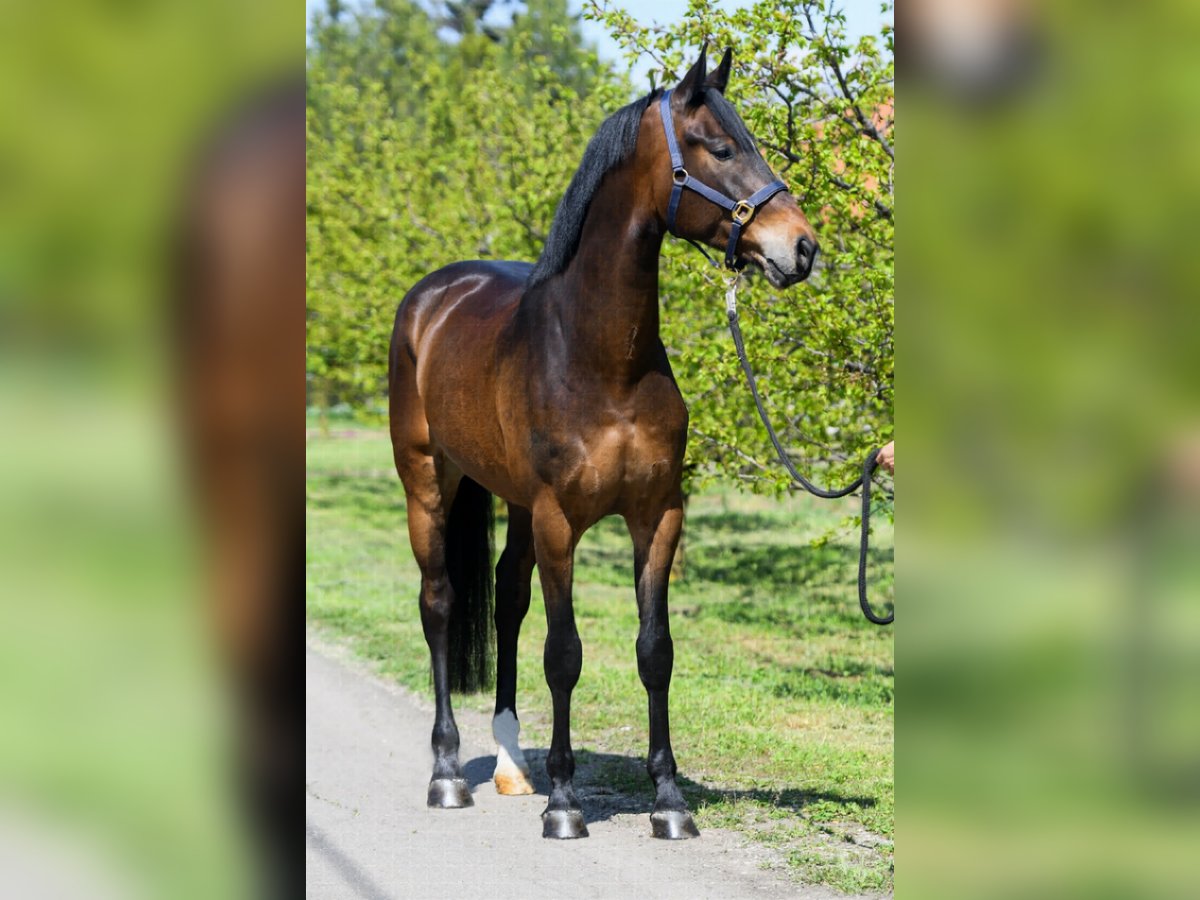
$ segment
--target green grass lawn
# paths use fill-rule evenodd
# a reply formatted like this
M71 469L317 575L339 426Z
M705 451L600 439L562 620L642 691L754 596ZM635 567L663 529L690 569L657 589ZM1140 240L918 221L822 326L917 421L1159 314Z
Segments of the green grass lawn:
M700 827L735 828L780 850L798 877L852 891L891 889L893 873L894 783L894 662L892 630L867 624L858 610L856 592L857 533L841 527L827 543L818 541L853 511L853 504L798 497L783 502L716 491L693 498L687 511L685 576L671 586L671 606L675 661L671 698L672 738L684 789ZM310 436L307 445L307 615L309 623L343 640L386 675L416 691L430 692L428 661L417 608L419 575L408 546L403 491L391 465L390 446L383 432ZM573 699L572 729L585 805L588 782L597 781L628 799L627 807L648 813L653 794L643 763L647 740L646 699L636 669L637 614L632 581L632 549L623 522L614 518L600 522L584 537L577 552L575 608L584 647L584 669ZM545 624L535 571L533 604L520 638L518 705L525 747L545 748L550 738L550 700L540 664ZM872 597L881 612L893 598L891 525L878 522L872 557ZM456 699L458 705L491 713L493 697L481 694Z

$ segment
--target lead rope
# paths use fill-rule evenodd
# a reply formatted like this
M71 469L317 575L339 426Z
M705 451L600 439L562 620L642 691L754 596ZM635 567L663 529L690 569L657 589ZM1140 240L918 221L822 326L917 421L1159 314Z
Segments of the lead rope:
M873 474L877 464L878 450L869 453L863 465L863 474L849 486L839 490L826 490L813 485L792 464L774 430L762 403L753 371L747 357L738 317L736 293L741 277L740 272L729 279L726 294L726 303L728 322L740 363L760 417L781 462L792 477L808 492L825 499L832 499L846 496L862 486L861 532L858 577L859 603L864 616L875 625L886 625L894 622L894 611L882 618L873 612L867 596L866 568L869 545L870 515L870 494Z

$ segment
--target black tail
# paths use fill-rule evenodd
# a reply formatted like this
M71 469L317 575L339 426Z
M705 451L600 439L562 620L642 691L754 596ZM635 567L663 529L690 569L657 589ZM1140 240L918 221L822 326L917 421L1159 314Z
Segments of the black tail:
M463 476L449 515L446 532L446 569L455 596L448 628L448 658L450 689L457 692L475 692L494 685L493 648L494 584L493 561L493 539L494 511L492 494L472 480Z

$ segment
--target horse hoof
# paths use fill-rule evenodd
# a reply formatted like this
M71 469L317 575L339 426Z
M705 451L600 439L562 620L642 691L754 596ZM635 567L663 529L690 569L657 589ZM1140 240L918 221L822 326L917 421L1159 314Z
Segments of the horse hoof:
M528 778L528 773L517 772L495 773L494 782L498 794L512 796L534 794L534 789Z
M655 838L671 840L678 840L699 837L699 832L689 812L673 810L654 811L651 815L652 833Z
M429 785L427 802L429 807L446 809L472 807L473 801L467 781L463 778L434 778Z
M543 837L550 839L574 839L587 837L589 833L585 823L582 811L574 809L566 810L548 810L542 813L543 825Z

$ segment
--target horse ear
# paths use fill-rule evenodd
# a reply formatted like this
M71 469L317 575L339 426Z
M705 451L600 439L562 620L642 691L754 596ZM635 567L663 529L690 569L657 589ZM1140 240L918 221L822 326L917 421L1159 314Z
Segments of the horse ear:
M732 57L732 48L727 48L723 55L718 67L712 74L708 76L704 83L705 87L713 89L722 94L724 94L730 74Z
M686 104L695 105L701 102L705 84L707 39L702 46L699 57L680 82L676 89L676 93Z

